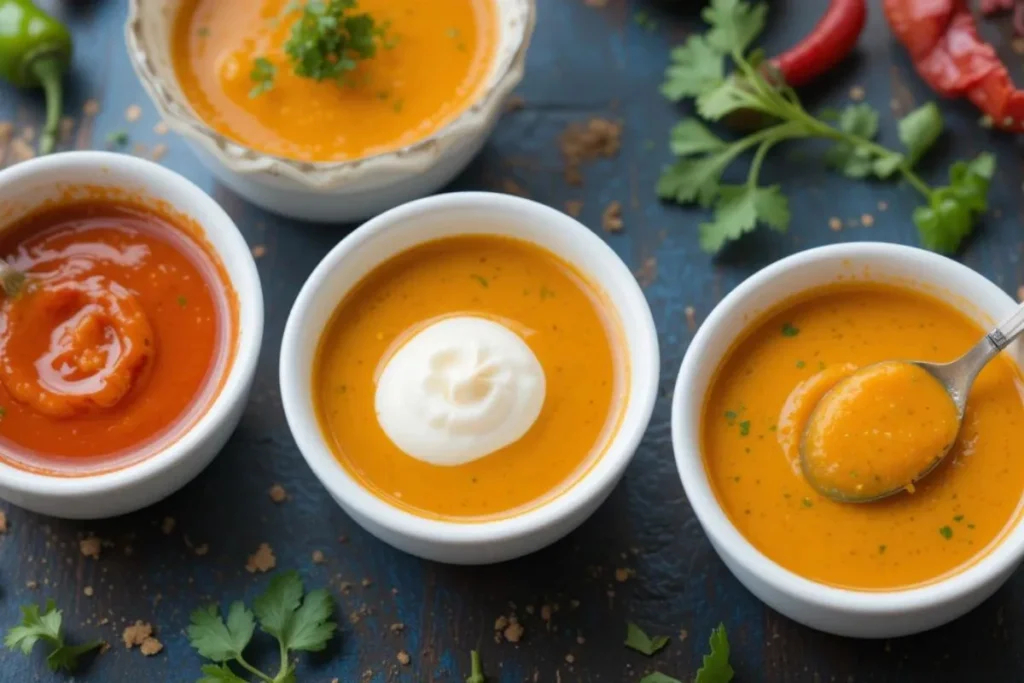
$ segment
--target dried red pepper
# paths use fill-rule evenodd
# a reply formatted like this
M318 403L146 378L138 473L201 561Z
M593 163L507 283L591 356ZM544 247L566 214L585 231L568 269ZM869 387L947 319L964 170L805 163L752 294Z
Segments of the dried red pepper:
M793 87L799 87L815 79L830 70L852 51L865 25L867 13L866 0L832 0L826 13L815 27L802 41L786 52L771 61L783 76L787 84Z
M1024 131L1024 91L1017 89L993 47L979 37L975 21L965 0L884 0L883 7L888 22L895 36L907 49L918 73L939 95L952 98L967 98L989 117L995 127L1016 132Z

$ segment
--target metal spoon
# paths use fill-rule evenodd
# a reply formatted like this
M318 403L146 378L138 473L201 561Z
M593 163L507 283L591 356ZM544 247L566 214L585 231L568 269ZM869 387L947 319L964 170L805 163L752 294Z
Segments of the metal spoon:
M1012 314L958 359L948 363L934 363L919 361L904 361L928 372L944 387L956 408L958 420L958 431L962 426L968 396L975 379L987 363L1024 331L1024 304L1021 304ZM861 497L846 495L832 488L820 485L812 476L808 476L808 458L802 438L800 446L801 465L807 479L813 488L823 495L838 502L851 503L873 502L898 494L906 489L905 483L880 494ZM915 476L911 483L918 481L934 471L953 447L951 442L927 467Z

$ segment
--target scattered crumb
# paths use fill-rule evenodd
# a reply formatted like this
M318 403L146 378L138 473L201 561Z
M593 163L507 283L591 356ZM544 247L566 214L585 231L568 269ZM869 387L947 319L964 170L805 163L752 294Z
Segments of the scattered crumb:
M158 135L166 135L169 131L169 127L167 123L163 121L156 124L153 128L154 133Z
M581 645L585 644L586 640L582 634L578 634L576 640L577 643Z
M502 615L498 617L495 621L494 628L495 631L503 631L509 624L508 618ZM1024 290L1024 287L1021 288Z
M864 88L860 86L855 86L850 89L849 94L850 99L858 102L864 100L866 94Z
M688 329L691 331L695 330L697 326L696 324L695 309L693 306L685 306L684 313Z
M688 631L684 629L682 630L681 630L679 634L679 638L681 642L686 640L688 636Z
M508 624L504 630L503 634L506 640L511 643L517 643L522 639L525 628L520 624L515 616L510 616Z
M33 580L30 580L25 583L27 589L33 590L37 589L38 585L37 581Z
M622 124L617 122L599 118L593 118L584 123L577 122L569 124L561 134L559 140L559 147L562 153L565 167L564 172L566 182L572 185L582 185L583 180L580 168L582 164L595 160L600 157L612 158L618 154L621 142Z
M573 664L575 661L575 656L570 653L565 656L565 661L570 664Z
M542 605L540 613L540 616L543 621L550 621L552 616L552 608L548 605Z
M1019 55L1024 55L1024 38L1019 36L1012 39L1011 46L1014 52Z
M8 524L5 512L0 511L0 534L6 533L8 530Z
M83 108L83 113L87 116L94 116L98 114L100 110L100 106L98 101L94 99L89 99L84 103Z
M315 564L323 564L326 560L323 552L319 550L314 550L312 553L312 562Z
M84 595L88 597L92 597L94 594L94 590L92 586L86 586L83 590Z
M504 109L507 112L512 112L524 109L526 105L525 99L519 95L512 95L507 100Z
M503 178L501 182L501 188L502 192L522 197L529 197L528 192L514 180L510 178Z
M622 211L622 207L620 202L616 200L609 203L602 214L602 226L605 231L613 233L620 232L623 228Z
M25 126L21 131L21 139L29 143L33 142L35 138L36 134L35 128L31 126Z
M653 283L657 276L657 260L653 257L648 257L643 262L640 268L634 273L641 287L646 287Z
M279 484L274 484L269 490L269 495L272 501L276 503L283 503L287 498L287 491Z
M397 661L402 665L405 666L409 665L411 661L410 655L403 650L398 652L396 656Z
M136 156L145 156L147 153L147 148L145 144L141 143L136 143L133 148L132 153Z
M584 0L584 4L589 7L602 8L607 6L609 0Z
M196 556L204 556L208 554L209 550L209 545L205 543L199 545L194 548L194 552Z
M25 161L31 159L36 156L35 151L26 141L21 138L14 138L10 143L10 150L14 156L15 162Z
M526 613L529 615L533 615L535 612L535 607L532 605L527 605L525 608Z
M169 535L173 532L176 525L176 520L172 517L166 516L163 521L161 527L162 532L166 535Z
M133 123L139 120L142 114L142 110L140 106L132 104L128 107L125 112L125 118L127 122Z
M256 552L249 557L245 567L250 574L256 572L265 573L276 566L276 559L269 544L265 543L261 543Z
M877 207L879 211L886 211L888 208L888 203L883 200L878 202Z
M404 623L394 623L389 626L390 633L396 634L401 633L405 627Z
M251 250L254 258L258 259L262 257L266 254L266 247L263 245L254 245ZM274 499L274 487L272 487L271 492L271 498ZM280 491L284 492L283 487ZM275 500L275 502L281 502L276 500ZM279 485L275 485L276 488Z
M154 146L150 155L152 160L159 162L165 155L168 150L167 145L163 143L159 143Z
M860 220L862 225L865 227L872 227L874 224L874 217L870 214L864 214L862 215Z
M126 648L131 648L138 645L142 645L146 640L152 637L153 629L150 623L137 620L134 624L125 628L122 633L122 639Z
M1024 302L1024 285L1023 285L1019 287L1018 286L1017 294L1018 300L1022 302Z
M570 608L575 609L579 607L581 603L578 599L571 599L569 605L570 603Z
M843 226L841 219L837 217L832 217L829 221L829 228L833 231L837 232L841 230Z
M368 578L363 578L361 582L362 587L365 588L372 586L373 582Z
M140 644L140 652L146 657L157 655L163 648L162 642L152 637L148 637Z
M13 124L8 121L0 121L0 144L5 144L11 137L13 133Z
M615 571L615 578L617 582L623 583L629 580L634 574L633 570L626 568L617 568Z
M71 117L63 117L60 122L59 127L59 140L62 142L68 142L72 137L76 123L75 119Z
M89 536L79 542L81 554L86 557L90 557L94 559L99 559L101 551L101 540L95 536Z
M565 202L565 212L569 215L575 218L579 216L582 212L583 206L583 202L578 200L569 200Z

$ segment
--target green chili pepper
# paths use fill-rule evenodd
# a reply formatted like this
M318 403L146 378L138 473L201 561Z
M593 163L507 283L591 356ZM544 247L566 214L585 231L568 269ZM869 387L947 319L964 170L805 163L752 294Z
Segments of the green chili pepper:
M72 50L72 38L67 28L58 21L38 8L29 0L0 0L0 76L18 87L40 87L44 90L46 99L46 119L39 142L39 154L46 154L52 151L55 145L62 109L62 76L70 62Z

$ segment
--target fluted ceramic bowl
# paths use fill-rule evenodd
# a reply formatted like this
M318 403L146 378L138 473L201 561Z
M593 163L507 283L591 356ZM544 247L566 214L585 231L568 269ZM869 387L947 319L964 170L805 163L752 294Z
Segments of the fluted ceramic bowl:
M364 219L409 200L432 193L451 181L476 155L492 131L511 92L522 79L526 54L535 23L535 0L490 0L496 6L499 28L495 61L474 102L459 116L431 136L395 151L342 162L308 162L286 159L253 150L214 131L193 110L178 82L172 62L172 36L175 18L184 0L130 0L125 32L128 51L133 67L161 116L172 130L181 135L220 181L250 201L268 210L299 219L326 222L343 222Z

